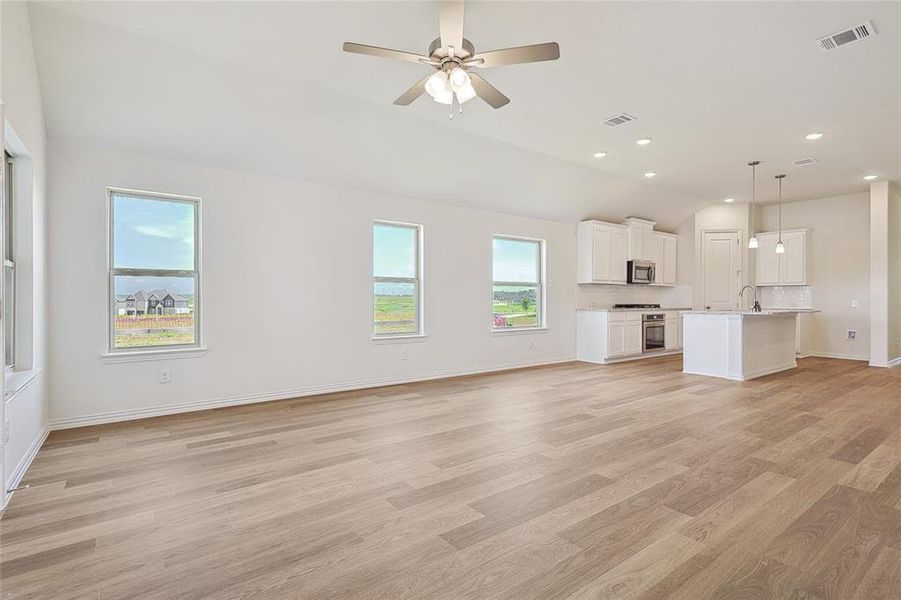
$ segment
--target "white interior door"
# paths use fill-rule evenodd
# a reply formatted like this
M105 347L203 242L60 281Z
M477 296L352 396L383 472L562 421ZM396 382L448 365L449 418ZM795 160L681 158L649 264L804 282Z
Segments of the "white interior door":
M705 308L711 310L731 310L739 308L738 290L741 279L740 241L737 230L726 232L704 232L703 239L703 268Z

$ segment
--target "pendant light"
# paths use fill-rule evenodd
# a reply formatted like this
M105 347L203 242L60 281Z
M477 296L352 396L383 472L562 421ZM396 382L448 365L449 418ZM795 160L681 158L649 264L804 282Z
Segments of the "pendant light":
M782 180L787 176L784 174L779 174L774 177L778 180L779 196L779 235L775 250L775 254L785 254L785 249L781 236L782 232Z
M748 241L748 249L758 249L758 241L755 230L755 216L756 194L756 168L760 163L760 161L752 161L747 164L752 168L752 191L751 214L751 235Z

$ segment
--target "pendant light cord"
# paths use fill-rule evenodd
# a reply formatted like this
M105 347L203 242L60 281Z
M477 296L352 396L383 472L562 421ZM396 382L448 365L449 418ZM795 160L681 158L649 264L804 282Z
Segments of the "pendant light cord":
M782 180L787 176L783 174L775 176L778 181L779 205L779 243L782 244L782 236L781 238L782 230Z
M756 203L756 168L760 161L753 161L748 164L752 167L752 192L751 215L751 228L752 236L756 235L755 231L756 219L755 211Z

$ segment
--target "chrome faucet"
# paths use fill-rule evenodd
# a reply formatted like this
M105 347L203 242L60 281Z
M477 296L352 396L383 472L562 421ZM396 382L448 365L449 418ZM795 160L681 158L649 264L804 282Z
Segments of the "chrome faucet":
M739 291L739 297L743 297L743 292L747 289L751 289L754 293L754 300L752 308L753 311L758 313L762 311L762 309L756 297L756 287L748 285L746 285Z

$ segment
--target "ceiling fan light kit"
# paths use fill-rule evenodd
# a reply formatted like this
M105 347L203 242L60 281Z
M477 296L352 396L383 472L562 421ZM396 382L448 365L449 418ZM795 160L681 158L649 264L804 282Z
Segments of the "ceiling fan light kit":
M474 67L482 68L554 60L559 59L559 45L554 42L476 53L474 45L463 37L464 4L462 0L448 0L440 2L439 25L440 37L431 42L426 56L395 50L347 42L343 46L343 51L429 65L437 72L422 79L395 100L394 104L404 106L409 105L424 93L428 94L435 102L451 106L452 119L454 100L461 106L466 102L477 96L494 108L499 108L509 103L510 99L479 75L469 71Z

